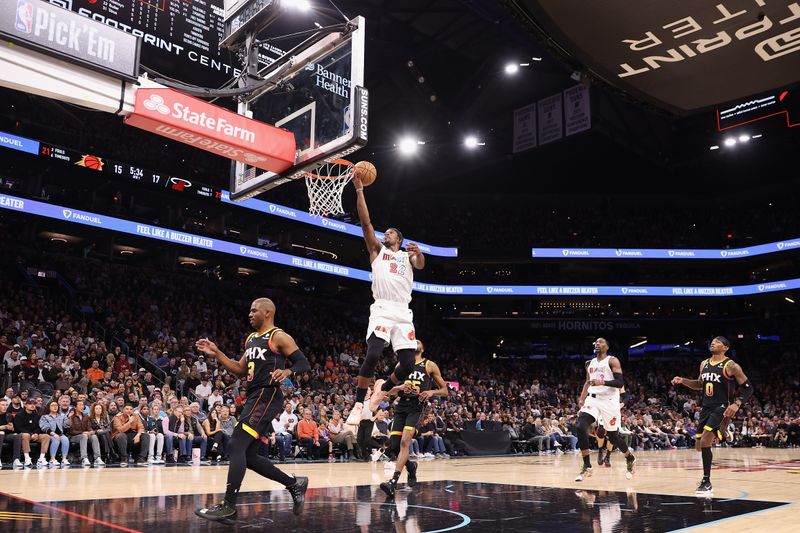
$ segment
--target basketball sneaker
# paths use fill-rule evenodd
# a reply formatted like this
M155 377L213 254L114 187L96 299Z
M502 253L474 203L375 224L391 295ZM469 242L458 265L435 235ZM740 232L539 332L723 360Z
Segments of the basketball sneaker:
M384 482L380 484L380 489L390 498L394 498L396 490L396 483L394 479Z
M295 476L295 482L292 486L285 487L290 493L294 503L293 508L293 513L297 515L301 514L304 506L305 496L308 486L308 477L299 477Z
M633 476L634 470L634 464L636 461L636 457L631 452L626 458L626 466L627 470L626 472L626 476L629 480Z
M709 478L704 477L701 481L696 490L696 494L711 494L713 491L711 483Z
M417 479L416 475L417 471L417 464L411 461L407 461L405 468L406 468L407 472L407 483L409 487L414 487L417 483Z
M356 402L353 407L347 419L345 424L358 426L362 418L362 414L364 406L363 402Z
M605 448L601 447L598 452L598 457L597 462L598 466L603 466L604 462L604 456Z
M382 387L386 380L378 379L375 383L373 392L369 399L367 404L369 409L373 412L377 410L382 402L387 396L387 392L383 391Z
M237 513L236 509L228 504L223 500L220 503L210 508L196 509L195 514L200 517L212 521L216 521L234 519Z
M584 465L576 478L575 479L576 482L580 482L587 478L592 476L592 468L593 467L589 466L588 467Z

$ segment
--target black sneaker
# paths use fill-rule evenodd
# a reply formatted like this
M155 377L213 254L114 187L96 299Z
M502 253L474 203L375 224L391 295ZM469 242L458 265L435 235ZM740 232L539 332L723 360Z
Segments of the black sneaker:
M611 467L611 459L610 461L611 452L606 450L605 457L603 464L606 467Z
M229 505L223 500L218 504L210 508L203 508L195 510L195 514L200 517L212 521L225 521L235 519L237 512L235 508Z
M405 465L407 472L407 483L409 487L413 487L417 485L417 479L416 475L417 471L417 464L409 460Z
M396 485L393 479L389 481L379 484L382 491L390 498L394 498L396 489Z
M580 472L578 475L575 479L576 483L582 481L586 478L591 477L593 471L591 466L587 466L583 465Z
M709 494L713 492L712 486L708 478L703 478L696 490L696 494Z
M296 515L300 515L304 507L305 495L308 485L308 477L297 477L296 475L294 484L285 488L290 492L294 503L293 512Z
M629 480L631 478L634 472L634 463L636 462L636 458L632 452L626 458L626 467L627 469L626 476Z
M598 452L598 457L597 462L598 466L603 466L604 462L604 453L605 449L604 448L600 448Z

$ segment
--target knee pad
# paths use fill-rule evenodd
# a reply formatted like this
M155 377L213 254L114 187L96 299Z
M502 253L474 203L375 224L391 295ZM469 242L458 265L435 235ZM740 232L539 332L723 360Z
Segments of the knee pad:
M374 376L375 370L379 362L386 344L386 342L378 337L374 333L370 335L367 341L367 349L364 360L359 372L359 376L370 378Z
M398 366L394 373L395 375L401 383L406 380L413 371L415 363L415 350L411 349L405 349L397 351Z

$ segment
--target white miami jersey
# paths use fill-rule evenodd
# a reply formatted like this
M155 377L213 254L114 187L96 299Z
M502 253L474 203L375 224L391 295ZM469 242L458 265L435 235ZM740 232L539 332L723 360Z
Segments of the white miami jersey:
M606 356L602 361L598 361L597 357L593 358L589 363L587 369L590 380L602 380L607 381L615 379L609 363L611 356ZM602 385L602 386L593 385L588 388L588 393L604 397L610 397L615 396L619 399L619 388Z
M413 277L412 267L409 254L401 250L394 252L382 246L378 254L372 263L372 290L375 301L384 300L407 305L411 300Z

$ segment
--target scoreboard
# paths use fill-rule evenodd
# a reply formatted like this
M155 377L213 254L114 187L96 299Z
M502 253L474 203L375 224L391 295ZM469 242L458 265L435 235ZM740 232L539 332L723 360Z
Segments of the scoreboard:
M222 193L220 188L178 177L152 171L139 167L71 149L45 143L39 143L39 156L82 167L102 173L115 179L121 179L136 182L147 186L166 189L189 196L221 201Z
M69 9L94 20L139 36L142 40L141 64L166 76L177 79L185 83L214 88L219 87L241 75L241 62L236 54L220 47L224 32L224 0L45 0L54 5ZM327 25L343 21L327 8L305 12L293 10L283 16L258 38L266 39L312 29L317 25ZM259 55L262 66L269 64L306 37L281 39L261 46Z

